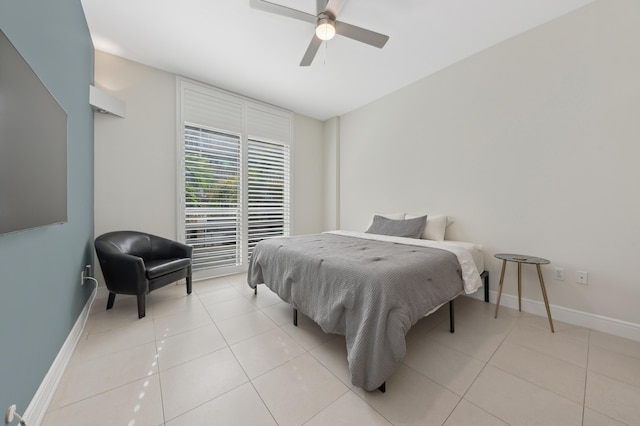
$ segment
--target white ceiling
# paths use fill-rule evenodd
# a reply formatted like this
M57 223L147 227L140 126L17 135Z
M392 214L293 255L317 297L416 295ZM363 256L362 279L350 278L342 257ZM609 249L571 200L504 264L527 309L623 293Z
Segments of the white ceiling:
M389 41L382 50L339 36L323 44L311 66L301 68L299 64L314 32L313 24L253 9L248 0L81 0L96 49L200 81L321 120L344 114L504 40L542 24L589 3L594 0L336 0L338 20L389 35ZM281 5L315 14L315 0L270 0Z

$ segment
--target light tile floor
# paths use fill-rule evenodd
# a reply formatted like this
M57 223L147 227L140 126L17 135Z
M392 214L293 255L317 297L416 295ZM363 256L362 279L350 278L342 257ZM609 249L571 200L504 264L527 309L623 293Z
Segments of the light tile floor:
M146 318L138 320L135 297L117 296L113 310L106 311L106 292L102 291L96 300L81 339L45 415L43 425L81 424L88 425L384 425L640 425L640 343L555 321L556 334L549 331L547 319L501 307L499 318L493 319L495 305L460 296L456 302L456 333L448 333L448 306L418 322L407 335L407 356L387 382L387 393L367 392L351 386L348 372L344 337L323 333L315 323L301 315L298 328L292 325L292 309L263 285L254 296L243 274L194 283L194 293L187 297L184 284L167 286L148 295Z

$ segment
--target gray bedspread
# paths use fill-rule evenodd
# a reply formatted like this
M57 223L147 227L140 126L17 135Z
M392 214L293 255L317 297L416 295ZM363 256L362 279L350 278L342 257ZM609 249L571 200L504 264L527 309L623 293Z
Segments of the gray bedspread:
M430 310L452 299L464 290L460 265L455 255L444 250L325 233L264 240L256 245L249 265L248 284L253 288L263 282L283 300L311 318L327 333L336 333L346 336L349 369L353 384L366 390L376 390L391 375L406 353L405 335L413 325Z

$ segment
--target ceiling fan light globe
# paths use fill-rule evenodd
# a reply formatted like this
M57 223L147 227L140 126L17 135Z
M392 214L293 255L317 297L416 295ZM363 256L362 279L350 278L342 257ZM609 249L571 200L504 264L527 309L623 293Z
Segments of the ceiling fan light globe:
M326 18L320 18L318 22L316 29L316 36L320 39L324 41L330 40L335 36L336 32L334 23L330 19Z

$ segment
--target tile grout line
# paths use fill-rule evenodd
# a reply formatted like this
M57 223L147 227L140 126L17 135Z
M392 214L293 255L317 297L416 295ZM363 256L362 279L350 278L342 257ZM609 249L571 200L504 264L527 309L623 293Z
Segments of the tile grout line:
M162 376L160 373L160 363L161 363L159 355L158 346L158 337L156 329L156 318L154 314L152 308L152 313L153 317L152 319L154 338L154 343L156 350L155 356L157 363L158 375L158 379L160 395L160 404L162 412L163 425L166 424L167 418L166 420L164 399L162 381ZM153 300L150 301L153 303Z
M461 354L479 362L483 363L483 366L473 380L466 390L463 395L459 395L445 385L426 375L417 370L401 361L404 365L414 371L446 389L456 395L460 397L458 401L446 418L443 423L443 426L445 424L459 405L478 378L484 370L493 356L504 342L519 318L508 328L508 329L503 338L492 353L487 361L481 360L463 352L458 349L439 341L429 337L428 334L437 327L446 322L446 319L444 319L426 333L425 339L430 340L442 345L448 349ZM504 422L504 420L498 417L473 403L466 400L465 401L475 406L492 416Z
M472 402L465 399L465 398L469 391L473 386L489 364L491 360L495 355L496 353L504 343L515 327L520 320L519 316L514 322L508 329L504 336L491 355L484 364L484 365L467 389L461 397L460 400L456 406L452 411L447 418L448 419L458 406L462 400L464 400L469 403L477 407L492 416L506 424L510 424L507 421L496 415L477 405ZM497 368L493 364L492 367Z
M588 383L589 369L589 358L591 346L591 334L593 330L589 329L588 337L587 358L587 366L585 369L585 385L583 403L582 424L584 424L586 410L587 408L598 413L603 416L613 420L614 421L623 424L628 424L621 420L614 418L609 415L589 407L586 407L586 400ZM625 382L613 377L611 377L605 374L596 372L596 373L615 381L628 385L635 386ZM603 347L594 344L594 346Z
M56 407L50 410L48 408L47 412L51 412L71 406L80 403L123 387L148 378L153 376L154 374L144 376L136 378L108 389L105 389L97 393L85 396L75 401L70 402L67 404ZM146 342L141 344L114 352L101 355L79 362L82 364L94 361L100 358L113 355L117 353L133 349L142 346L151 344L153 342ZM119 327L113 330L120 329L126 327ZM87 322L93 319L89 317ZM159 370L158 372L158 380L159 378ZM111 330L107 330L104 332L111 331ZM155 329L154 331L154 337L155 335ZM154 347L155 345L155 339L154 341ZM74 354L76 349L74 349Z
M165 404L162 383L162 378L160 364L161 362L159 354L158 345L158 337L155 325L156 317L152 313L153 317L153 327L155 339L154 342L156 349L156 356L158 372L158 376L160 391L161 406L162 408L163 424L166 424L168 420L167 420L165 412ZM171 336L162 336L161 339L176 336L199 328L206 327L202 326L194 329L184 331ZM199 295L196 291L192 291L192 294L195 294L199 301L201 305L203 305ZM169 368L164 371L167 371L171 369L185 363L181 363L177 365ZM185 412L175 417L185 414ZM205 307L208 316L209 314ZM212 323L213 321L212 317L211 319ZM174 419L169 419L170 421ZM188 410L188 412L192 410Z
M233 355L236 361L247 377L249 383L271 417L276 425L279 424L274 414L256 387L253 381L254 379L262 376L267 373L265 372L254 378L249 377L248 373L242 365L235 352L231 349L231 345L228 345L229 349ZM256 306L260 312L267 316L271 320L263 311L260 307ZM285 364L283 363L273 368L277 368ZM280 328L280 326L276 324L277 328ZM223 334L223 339L227 340L226 339ZM274 369L271 369L267 371L269 372ZM236 291L235 286L233 286ZM257 335L252 337L259 336ZM275 320L274 323L275 325ZM216 326L217 328L217 323ZM247 340L249 339L244 339ZM241 342L236 342L239 343Z
M168 420L168 421L172 421L180 417L213 401L218 398L231 392L248 383L251 383L251 380L231 349L229 343L219 329L217 324L211 315L209 311L204 305L199 293L195 289L191 294L195 294L198 300L205 310L212 323L224 341L228 350L229 350L247 378L248 382L245 382L219 395L198 405L193 407L186 411ZM225 349L224 347L216 350L168 368L165 371L181 366L189 362L203 357L219 351ZM178 336L178 335L209 326L207 325L203 325L168 337ZM160 380L161 391L161 399L162 403L164 424L166 424L167 420L164 414L164 398L162 395L162 388ZM158 366L158 374L160 379L160 369ZM157 339L156 341L156 349L157 347ZM155 332L155 326L154 328L154 334Z
M329 368L312 354L311 351L316 348L327 342L325 342L313 348L308 349L298 342L297 342L295 338L287 333L282 327L289 324L288 322L282 325L276 324L278 329L279 329L299 345L305 352L282 363L252 379L250 381L256 392L269 412L276 423L278 423L275 417L262 397L262 396L255 387L253 380L263 376L268 373L288 363L305 355L308 355L330 373L340 384L344 384L340 378ZM321 413L328 408L345 395L353 390L346 385L346 391L328 404L328 405L317 412L303 422L302 424L306 424ZM263 308L259 308L260 311L271 320L263 310ZM365 401L364 401L366 405L378 412ZM272 304L264 307L274 306Z
M518 346L529 349L533 351L567 363L581 368L587 368L575 363L558 357L554 355L547 353L541 351L536 348L528 346L518 342L509 342ZM570 341L574 343L581 343L581 339L576 338L574 337L561 335L562 331L557 331L551 335L561 336L557 338L562 338ZM588 332L587 339L587 346L589 342L589 337L591 330L587 328L581 327L575 327L578 328L582 328ZM539 330L543 330L543 328L529 325L524 326L532 328Z
M548 389L519 376L513 374L497 366L493 365L491 366L505 373L515 377L538 388L552 393L557 396L566 400L582 406L582 423L584 423L585 404L586 396L586 386L588 370L589 341L591 329L585 329L588 331L587 340L587 366L583 367L564 360L552 355L542 352L536 350L527 346L516 343L511 343L540 354L584 369L585 373L585 385L582 405L550 389ZM568 336L567 338L574 341L578 340ZM503 341L500 346L505 342Z
M582 408L582 423L584 426L585 419L586 405L586 401L589 370L590 352L591 331L589 328L587 338L587 356L586 363L584 380L585 380L583 397Z
M274 414L254 384L254 380L265 375L266 374L273 371L278 368L293 360L297 359L307 354L314 359L316 359L307 348L303 346L298 342L296 342L305 352L282 363L262 373L254 378L253 379L249 378L249 381L260 399L276 424L279 425L279 424ZM306 419L303 424L309 422L312 418L316 416L328 407L328 406ZM293 340L296 340L282 329L282 325L289 325L286 323L281 325L276 324L278 329L279 329ZM259 310L268 318L275 323L275 321L271 320L268 315L264 312L262 308L258 307ZM337 377L335 378L341 383L343 383ZM327 370L333 375L333 373L328 368ZM318 359L317 361L326 368ZM329 406L332 404L336 401L332 401ZM338 399L343 396L342 394ZM240 364L239 359L238 362Z

